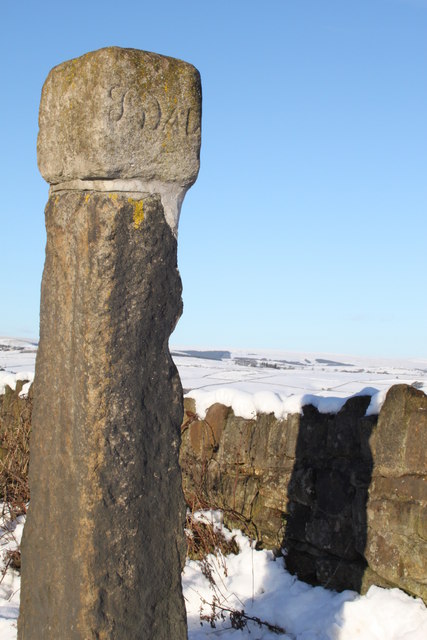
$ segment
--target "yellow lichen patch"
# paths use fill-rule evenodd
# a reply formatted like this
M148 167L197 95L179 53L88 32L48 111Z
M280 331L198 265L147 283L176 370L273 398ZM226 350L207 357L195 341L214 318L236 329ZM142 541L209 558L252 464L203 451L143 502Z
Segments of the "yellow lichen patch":
M131 198L128 198L128 202L132 205L134 210L133 213L133 225L135 229L139 229L144 219L143 200L135 200Z
M164 90L167 94L168 90L168 84L166 81L164 84Z
M118 198L118 194L116 193L109 193L109 198L115 203L117 202Z
M87 193L85 196L85 204L87 204L87 201L88 203L90 197L90 193Z

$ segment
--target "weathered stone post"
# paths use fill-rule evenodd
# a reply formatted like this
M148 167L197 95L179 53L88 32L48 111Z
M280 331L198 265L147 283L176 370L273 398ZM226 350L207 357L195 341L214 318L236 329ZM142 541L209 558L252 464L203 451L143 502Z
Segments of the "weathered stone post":
M200 77L195 67L181 61L142 51L113 47L96 51L59 65L50 72L43 89L39 117L38 159L41 174L52 185L46 210L47 244L41 299L40 342L36 366L30 472L31 502L22 545L23 569L18 637L22 640L178 640L186 638L186 619L180 579L185 550L183 530L185 511L178 460L182 402L180 379L169 354L168 339L181 313L181 285L176 260L176 231L181 203L187 189L196 181L199 165L201 101Z

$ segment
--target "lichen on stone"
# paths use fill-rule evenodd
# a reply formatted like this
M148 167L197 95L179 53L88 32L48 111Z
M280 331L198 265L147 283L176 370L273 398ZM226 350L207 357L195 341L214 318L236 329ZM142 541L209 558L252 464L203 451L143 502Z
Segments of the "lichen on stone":
M136 200L132 198L128 198L128 202L132 205L133 209L133 225L136 230L139 229L144 219L143 200Z

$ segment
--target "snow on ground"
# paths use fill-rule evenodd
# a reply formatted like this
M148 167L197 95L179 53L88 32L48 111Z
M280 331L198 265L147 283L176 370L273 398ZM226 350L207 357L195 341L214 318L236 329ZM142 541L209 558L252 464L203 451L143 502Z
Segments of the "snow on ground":
M0 517L0 636L1 640L16 640L17 629L16 624L19 611L20 589L20 577L18 572L10 568L5 573L5 569L8 559L8 552L12 551L17 548L20 543L25 520L22 515L13 521L2 515ZM3 514L3 506L0 502L0 514Z
M271 552L255 550L248 539L239 531L234 531L241 553L226 558L227 576L218 564L215 573L223 606L235 608L284 628L287 635L277 635L267 629L251 623L243 630L232 629L228 618L213 628L208 623L200 624L200 607L208 616L211 608L202 602L211 602L213 593L197 562L188 560L182 577L188 616L189 640L205 640L212 637L227 640L270 640L281 637L285 640L425 640L427 636L427 609L421 601L408 596L400 590L372 587L365 597L349 591L340 594L318 587L311 587L286 572L283 559L275 559ZM322 411L337 411L349 396L363 392L372 395L371 412L378 412L388 388L395 383L413 384L427 392L427 359L390 360L325 354L279 352L217 351L173 348L172 353L180 373L184 389L197 399L197 410L202 414L211 402L220 401L231 404L237 414L251 415L257 411L275 412L278 417L292 411L300 411L307 402L314 403ZM17 379L32 380L37 345L36 341L0 338L0 394L7 383L14 388ZM0 639L16 640L16 623L19 606L19 575L10 568L0 581ZM11 524L0 520L0 554L4 561L7 550L16 547L22 534L23 518ZM220 527L220 514L215 512L208 516Z
M303 583L286 571L283 557L275 559L273 552L254 549L252 542L238 530L226 532L227 537L235 536L240 550L239 554L228 556L221 562L213 556L209 557L216 586L215 591L201 571L200 562L188 560L183 573L183 591L187 609L189 640L205 640L216 638L223 640L323 640L425 640L427 636L427 609L421 600L410 597L398 589L386 589L371 587L365 597L351 591L338 593ZM19 605L19 574L10 568L0 580L0 639L5 640L16 640ZM210 605L216 593L220 605L226 609L234 609L284 629L285 634L277 634L251 621L243 630L232 629L229 616L225 613L225 620L218 620L214 629L206 620L201 624L200 613L209 616L212 610ZM20 517L12 525L0 520L0 550L3 554L17 546L21 538L24 518ZM221 528L221 512L205 512L199 516Z
M280 638L291 640L424 640L427 636L427 609L421 600L410 597L398 589L384 589L372 586L365 597L351 591L338 593L319 587L312 587L292 576L285 570L283 558L275 559L271 551L256 551L250 541L239 530L233 530L241 553L226 557L226 576L221 563L210 557L221 605L226 608L242 610L247 614L285 629L286 635L278 635L252 622L242 631L231 629L230 619L218 622L214 630L207 621L200 625L200 606L204 615L209 615L212 607L202 602L211 603L214 592L201 572L199 562L187 561L183 575L184 596L186 600L189 630L189 640L205 640L209 638L220 638L224 640L271 640ZM206 518L220 524L220 512L205 512Z

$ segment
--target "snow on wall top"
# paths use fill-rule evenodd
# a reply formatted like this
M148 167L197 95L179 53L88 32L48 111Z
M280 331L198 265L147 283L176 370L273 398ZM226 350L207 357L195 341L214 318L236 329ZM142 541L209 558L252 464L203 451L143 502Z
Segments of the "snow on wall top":
M323 396L308 394L301 394L284 397L280 394L269 391L262 391L251 394L237 389L227 388L222 388L214 391L192 390L187 395L195 400L197 413L201 418L205 417L209 407L217 402L232 408L235 415L248 419L254 419L258 413L273 413L277 419L285 419L289 414L298 413L302 414L304 406L311 405L317 408L320 413L338 413L349 397ZM371 395L371 401L365 415L378 414L386 397L386 390L379 391L371 387L367 387L352 396Z

